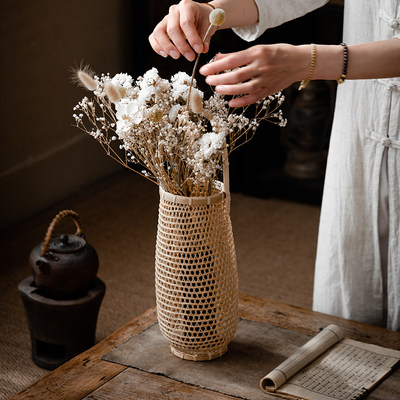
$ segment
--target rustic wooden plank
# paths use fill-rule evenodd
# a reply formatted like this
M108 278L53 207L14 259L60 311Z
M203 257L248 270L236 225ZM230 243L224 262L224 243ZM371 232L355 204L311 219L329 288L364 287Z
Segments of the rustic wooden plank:
M150 326L157 320L155 306L140 316L130 322L90 349L64 364L19 394L12 397L12 400L33 399L44 400L42 399L61 400L78 400L89 394L102 385L127 368L127 367L101 360L101 356L109 351Z
M241 295L239 305L239 315L243 318L261 322L266 322L281 328L287 329L313 336L318 333L320 329L325 327L330 324L335 324L341 327L344 331L345 337L398 350L400 350L400 332L390 331L383 328L337 317L315 312L311 310L285 304L270 300L245 295Z
M193 400L229 400L238 398L226 395L173 380L163 376L149 373L131 368L128 368L111 380L81 400L133 400L184 400L188 399Z
M397 369L377 386L366 398L368 400L400 400L400 370Z
M173 380L166 377L138 370L132 368L128 368L123 371L90 394L82 399L83 400L145 400L229 400L238 399L238 397L223 394L210 390L201 388ZM398 400L399 396L399 380L386 379L370 394L365 398L369 400ZM276 400L276 397L265 393L263 396L266 400Z

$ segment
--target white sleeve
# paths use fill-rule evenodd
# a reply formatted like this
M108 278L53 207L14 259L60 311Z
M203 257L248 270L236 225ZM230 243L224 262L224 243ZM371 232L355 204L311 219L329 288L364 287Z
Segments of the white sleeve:
M234 32L243 39L247 41L252 41L256 39L269 28L275 27L289 21L304 15L322 6L328 2L328 0L254 0L259 12L259 20L256 24L249 26L237 28L233 28Z

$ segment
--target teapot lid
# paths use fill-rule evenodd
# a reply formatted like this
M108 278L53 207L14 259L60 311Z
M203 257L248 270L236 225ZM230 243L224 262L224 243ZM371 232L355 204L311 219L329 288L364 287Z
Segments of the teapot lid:
M72 253L78 251L86 246L86 241L84 237L73 234L64 234L60 235L56 235L52 237L49 247L49 251L57 253Z

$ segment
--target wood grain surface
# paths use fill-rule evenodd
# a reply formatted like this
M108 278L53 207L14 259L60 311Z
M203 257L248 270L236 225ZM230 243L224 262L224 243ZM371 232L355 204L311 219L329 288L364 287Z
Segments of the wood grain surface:
M168 378L101 360L103 355L153 324L157 319L155 306L116 331L108 337L90 349L61 366L16 396L11 400L39 399L65 400L94 399L101 400L118 398L119 400L132 399L212 399L220 400L236 398L172 380ZM322 328L332 323L340 326L344 331L345 337L400 350L400 333L391 331L378 327L364 324L327 315L265 299L241 295L239 305L239 314L242 318L254 321L265 322L286 329L313 336ZM400 370L397 369L370 394L367 398L371 400L394 400L399 398L400 378ZM272 398L266 394L266 399Z

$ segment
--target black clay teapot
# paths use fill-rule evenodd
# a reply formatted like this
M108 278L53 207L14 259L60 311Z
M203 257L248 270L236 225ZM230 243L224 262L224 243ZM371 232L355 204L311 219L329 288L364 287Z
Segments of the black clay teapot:
M58 299L69 298L83 294L90 286L95 279L98 269L98 257L96 251L86 240L81 228L81 222L78 214L71 210L64 210L57 214L49 226L43 242L34 247L30 255L29 261L33 271L33 276L35 283L42 294L46 296ZM57 224L65 217L69 217L73 218L77 229L75 234L70 234L52 235Z

